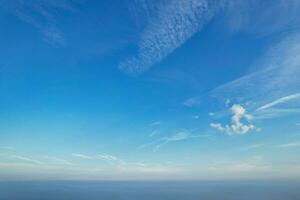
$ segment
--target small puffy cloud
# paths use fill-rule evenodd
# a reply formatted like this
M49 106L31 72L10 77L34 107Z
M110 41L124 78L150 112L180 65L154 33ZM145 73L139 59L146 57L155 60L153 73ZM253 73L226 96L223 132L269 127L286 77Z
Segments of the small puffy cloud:
M220 123L211 123L210 126L215 129L219 131L224 132L230 135L235 134L245 134L252 130L257 130L257 128L253 125L251 124L251 120L253 120L253 116L247 113L245 108L238 104L234 104L231 108L232 117L231 118L231 124L223 125Z

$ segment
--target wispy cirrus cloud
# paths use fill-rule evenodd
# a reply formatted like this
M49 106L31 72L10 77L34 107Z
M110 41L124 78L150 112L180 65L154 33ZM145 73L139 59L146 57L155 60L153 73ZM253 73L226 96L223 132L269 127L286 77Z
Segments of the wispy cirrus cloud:
M189 132L185 131L181 132L179 132L169 136L162 137L152 142L141 145L139 148L144 148L149 147L153 148L153 151L157 151L159 149L163 146L168 144L169 143L174 142L178 142L180 141L199 138L213 139L215 138L211 135L205 134L193 134Z
M72 165L74 164L69 161L68 160L53 156L44 156L44 157L48 162L49 160L51 164L60 165Z
M278 147L285 148L300 147L300 142L289 142L291 143L287 143L278 145Z
M79 159L94 160L100 160L109 162L113 161L117 161L118 159L117 157L112 155L106 154L102 154L88 155L76 153L72 153L74 154L70 154L74 157L81 158Z
M12 155L11 157L18 160L27 162L35 164L42 164L44 163L38 160L33 159L29 157L18 155Z
M280 98L266 104L258 108L257 111L259 111L267 109L275 106L279 104L283 104L294 100L299 100L300 98L300 93L295 93L297 94L293 94L286 96Z
M222 1L224 6L223 23L226 28L232 33L243 32L253 33L259 36L269 35L275 32L287 31L298 27L300 20L298 17L298 14L300 10L300 2L297 0L274 0L270 2L269 1L253 0L247 0L243 1L237 0L226 0Z
M93 157L88 155L76 153L74 153L70 154L74 157L80 158L83 159L93 159Z
M145 12L143 13L148 13L149 19L147 20L147 24L140 37L138 44L138 51L136 55L127 59L120 63L119 68L124 71L130 74L137 74L141 73L162 60L183 44L196 33L211 19L215 12L216 7L212 1L202 0L187 0L183 1L179 0L173 1L161 1L157 8L151 10L153 1L145 1L139 2L136 6L144 8Z
M23 22L31 26L39 31L43 35L43 40L53 45L66 46L66 40L63 33L59 27L58 22L57 12L62 11L74 12L76 9L76 4L81 3L81 0L41 0L37 1L31 0L20 0L16 1L2 1L0 9L13 15Z
M260 62L261 67L256 71L228 83L222 85L213 90L211 94L215 97L230 98L237 102L246 101L253 102L249 107L254 113L257 119L267 117L281 116L279 115L298 112L300 107L299 96L300 78L299 80L300 72L300 58L299 54L300 48L300 33L293 33L277 44L272 46L269 51ZM282 104L284 104L284 108L276 108L274 107ZM272 113L267 112L272 110Z
M11 146L0 146L0 149L4 150L8 150L11 151L15 150L15 148Z
M244 160L234 161L228 161L220 163L215 164L210 167L210 170L212 170L216 172L221 171L227 173L242 173L259 172L263 172L271 169L272 167L272 165L264 160L261 156L251 156L253 157Z
M243 147L240 149L246 151L256 149L261 148L266 146L266 144L260 143L256 144L254 144Z

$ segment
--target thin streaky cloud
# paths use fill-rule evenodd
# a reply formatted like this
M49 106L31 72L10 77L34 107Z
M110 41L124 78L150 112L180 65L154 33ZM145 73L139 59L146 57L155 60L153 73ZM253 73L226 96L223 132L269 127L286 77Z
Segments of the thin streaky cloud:
M66 46L66 39L63 33L59 27L58 24L57 11L65 11L72 12L76 11L76 4L80 3L80 1L74 0L69 1L65 0L42 0L38 1L30 0L24 1L4 1L2 5L5 11L13 15L21 21L31 26L40 32L43 38L43 40L52 45Z
M99 160L111 162L111 161L115 161L120 160L115 156L107 154L103 154L89 155L82 154L76 153L72 153L74 154L70 154L74 157L81 158L79 159L92 160Z
M50 156L45 156L43 157L54 164L65 165L72 165L74 164L69 161L58 157Z
M270 108L279 104L282 104L293 100L297 100L300 99L300 93L296 93L296 94L289 95L284 97L282 97L276 100L266 104L258 108L257 111L258 111Z
M110 162L112 161L116 161L119 159L117 157L112 155L106 154L99 154L93 157L96 159L97 159Z
M74 153L70 154L74 157L80 158L83 159L94 159L92 157L84 154Z
M283 148L296 147L300 147L300 142L292 142L288 143L279 145L277 146Z
M15 150L15 148L10 146L1 146L0 149L5 150Z
M253 73L247 74L239 78L228 83L223 84L212 91L211 96L219 98L229 98L237 102L247 102L245 101L253 102L250 109L261 111L266 110L280 103L285 103L286 108L288 108L288 103L294 99L299 98L300 74L300 59L299 55L300 47L300 33L293 33L284 38L276 44L271 46L269 51L265 55L259 62L261 67ZM261 113L255 113L256 116ZM290 96L291 94L295 95ZM295 104L293 104L294 108Z
M241 150L245 150L246 151L247 150L251 150L261 148L266 146L266 145L262 143L257 143L259 144L254 144L241 148Z
M169 143L173 142L177 142L190 139L197 138L205 138L210 140L215 138L211 135L207 134L192 134L186 131L184 132L179 132L169 136L162 137L149 143L144 144L138 147L141 148L145 148L149 147L153 148L153 151L157 151L159 149L163 146Z
M19 155L13 155L12 158L23 161L32 163L37 164L43 164L43 162L37 160L27 157Z

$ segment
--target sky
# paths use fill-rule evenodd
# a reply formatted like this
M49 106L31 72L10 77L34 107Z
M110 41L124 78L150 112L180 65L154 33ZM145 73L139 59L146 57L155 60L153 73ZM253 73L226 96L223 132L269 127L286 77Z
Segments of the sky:
M172 180L275 179L300 179L300 48L300 1L296 0L117 0L110 1L81 0L0 0L0 130L0 180Z

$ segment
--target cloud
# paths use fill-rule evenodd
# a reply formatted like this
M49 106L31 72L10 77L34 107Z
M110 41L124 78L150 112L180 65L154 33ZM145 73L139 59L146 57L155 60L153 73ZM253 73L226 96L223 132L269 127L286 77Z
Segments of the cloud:
M206 134L200 135L196 134L192 134L188 132L179 132L172 135L160 138L159 139L152 142L141 145L139 148L153 147L153 151L156 151L163 146L171 142L177 142L194 138L205 138L210 139L214 138L210 135L204 135Z
M198 97L193 97L191 98L190 98L184 101L183 104L184 106L188 107L192 107L196 106L200 104L200 98Z
M210 167L210 169L217 172L217 171L225 173L244 173L257 172L261 172L269 170L273 167L265 161L264 161L262 157L258 156L254 156L249 159L240 161L232 161L220 163L214 165Z
M265 144L261 143L257 144L254 144L241 148L241 150L250 150L260 148L266 146Z
M289 30L296 28L300 21L298 17L298 13L300 12L300 2L297 0L274 0L270 2L269 1L253 0L247 0L243 1L237 0L226 0L224 4L224 12L222 16L223 24L228 28L231 33L244 32L253 33L259 36L263 36L271 34L275 32L279 32Z
M224 132L230 135L235 134L245 134L254 129L255 129L255 126L250 123L253 118L253 116L249 114L247 114L246 109L242 107L242 106L238 104L234 104L231 108L232 115L231 119L231 123L232 124L223 126L222 124L218 123L211 123L210 126L215 129L219 131ZM245 122L243 122L243 120L247 122L249 124L245 124Z
M15 148L10 146L1 146L0 149L5 150L11 150L9 151L15 150Z
M201 117L198 115L194 115L193 118L195 119L199 119Z
M230 82L222 85L213 90L210 94L214 97L221 98L229 98L239 103L246 102L252 102L249 108L255 110L255 116L259 119L260 115L267 114L271 117L270 113L265 113L270 109L277 105L284 103L285 105L284 110L277 110L277 115L273 116L280 116L281 112L283 114L294 113L300 106L299 101L291 101L299 99L300 75L300 33L294 33L287 36L275 45L271 46L269 51L265 55L259 62L260 67L255 71Z
M124 71L131 74L138 74L143 72L162 60L183 44L203 27L212 17L215 11L215 7L211 1L201 0L175 0L173 1L163 1L154 9L149 9L153 3L153 1L143 1L139 6L145 8L144 16L150 16L146 26L141 35L138 44L138 51L136 55L127 59L119 64L119 68Z
M95 156L94 157L94 158L106 161L114 161L118 160L118 158L114 156L106 154L99 154Z
M80 2L77 0L42 0L38 1L32 0L28 0L24 1L22 0L20 1L6 1L2 2L2 8L7 12L13 15L23 22L31 26L39 31L43 35L43 40L53 45L65 46L66 42L63 33L58 26L58 20L57 13L63 11L75 12L76 8L76 4Z
M300 147L300 142L293 142L289 143L279 145L277 146L283 148L296 147Z
M71 163L71 162L64 159L58 158L59 157L48 156L44 156L44 158L51 162L51 163L61 165L73 165L73 163Z
M114 161L118 161L119 159L115 156L107 154L103 154L89 155L74 153L72 154L70 154L74 157L75 157L88 160L100 160L110 162Z
M162 131L162 129L156 129L152 131L151 132L148 136L151 137L153 137L160 134Z
M93 159L93 157L87 155L75 153L70 154L74 157L75 157L83 159Z
M297 94L294 94L283 97L280 98L266 104L258 108L257 111L263 110L276 106L276 105L286 103L293 100L297 100L300 99L300 93L295 93Z
M161 121L155 121L150 124L148 125L151 126L159 126L163 124L163 122Z
M31 163L38 164L44 164L42 162L28 157L17 155L13 155L12 158L16 158L15 159Z

